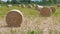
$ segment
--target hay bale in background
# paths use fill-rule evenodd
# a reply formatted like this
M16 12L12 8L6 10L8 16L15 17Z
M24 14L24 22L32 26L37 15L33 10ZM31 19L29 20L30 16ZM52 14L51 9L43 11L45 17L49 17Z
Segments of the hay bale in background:
M36 4L35 9L38 10L38 5L37 6Z
M60 4L56 5L59 7L60 7Z
M35 7L36 7L36 4L32 5Z
M20 3L18 6L19 7L21 7Z
M51 9L47 8L49 7L45 7L43 8L42 8L40 12L41 16L51 16L52 12Z
M50 7L50 8L52 11L52 13L55 13L56 10L55 7Z
M32 8L32 5L30 4L27 6L30 8Z
M25 8L25 5L23 4L20 5L22 6L20 7Z
M44 6L36 5L35 9L39 11L43 8L43 7Z
M19 27L21 24L23 20L23 14L18 10L13 10L9 11L6 17L6 21L8 25L8 26L13 27Z
M13 6L10 4L7 5L8 9L9 8Z

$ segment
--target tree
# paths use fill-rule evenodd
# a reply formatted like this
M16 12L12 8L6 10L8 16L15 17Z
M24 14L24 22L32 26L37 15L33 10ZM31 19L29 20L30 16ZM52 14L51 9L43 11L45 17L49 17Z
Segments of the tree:
M47 3L47 0L42 0L43 5Z
M7 4L10 4L12 2L9 0L7 0Z
M28 3L31 3L31 0L28 0Z
M53 0L53 4L54 2L56 5L57 1L58 0Z
M0 0L0 4L1 4L1 0Z
M47 1L50 3L53 1L49 0Z
M11 3L13 4L17 4L17 1L16 0L12 0Z

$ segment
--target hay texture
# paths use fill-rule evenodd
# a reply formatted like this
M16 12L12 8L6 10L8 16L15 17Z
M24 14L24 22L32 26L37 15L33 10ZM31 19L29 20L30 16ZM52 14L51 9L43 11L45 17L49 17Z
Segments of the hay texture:
M23 4L20 5L22 6L20 7L25 8L25 5Z
M32 5L30 4L29 3L28 8L32 8Z
M38 10L38 5L37 6L36 4L35 9Z
M39 11L41 11L41 10L43 7L44 6L36 5L35 9Z
M6 17L6 21L8 25L8 26L13 27L19 27L21 24L23 20L23 14L18 10L13 10L9 11Z
M56 10L55 7L50 7L50 8L52 11L52 13L55 13Z
M60 7L60 4L58 4L57 7Z
M41 16L45 17L46 16L47 17L51 16L52 12L51 9L50 9L46 7L42 8L40 12Z
M7 5L8 9L9 8L13 6L10 4Z
M36 4L32 5L35 7L36 7Z
M21 7L20 3L18 6L19 7Z

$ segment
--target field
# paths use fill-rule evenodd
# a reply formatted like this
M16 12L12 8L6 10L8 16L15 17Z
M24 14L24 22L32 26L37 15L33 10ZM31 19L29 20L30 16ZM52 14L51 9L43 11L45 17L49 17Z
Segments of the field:
M56 12L49 17L41 17L40 12L34 9L36 8L32 7L34 8L28 8L27 6L24 8L19 7L17 6L13 6L9 8L5 7L7 6L4 6L0 7L0 34L58 34L56 33L60 34L60 7L55 6L56 10ZM5 19L7 13L11 10L13 9L17 9L21 11L22 12L24 16L24 20L22 24L21 23L21 27L7 27L7 25ZM48 5L48 7L49 7L49 6Z

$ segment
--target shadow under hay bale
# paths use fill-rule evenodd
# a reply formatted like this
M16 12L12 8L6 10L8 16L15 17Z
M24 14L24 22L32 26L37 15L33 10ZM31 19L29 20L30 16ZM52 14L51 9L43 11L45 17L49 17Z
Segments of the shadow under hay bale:
M46 7L45 7L41 9L40 13L42 17L47 17L51 16L52 12L51 9L50 9Z
M56 10L55 7L50 7L50 8L52 11L52 13L55 13Z
M6 17L6 21L8 26L11 27L20 27L21 24L23 20L23 14L18 10L12 10L9 12L8 13Z

